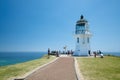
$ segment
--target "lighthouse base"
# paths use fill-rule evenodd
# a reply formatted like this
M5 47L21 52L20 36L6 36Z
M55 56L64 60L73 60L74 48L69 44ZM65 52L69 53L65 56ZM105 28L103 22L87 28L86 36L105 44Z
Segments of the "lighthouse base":
M72 54L75 56L88 56L88 50L84 51L77 50Z

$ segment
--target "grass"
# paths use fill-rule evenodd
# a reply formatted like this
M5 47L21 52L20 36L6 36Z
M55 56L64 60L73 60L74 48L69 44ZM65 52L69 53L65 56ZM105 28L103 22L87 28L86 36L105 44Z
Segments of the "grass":
M107 56L102 59L100 58L77 58L78 63L80 71L83 76L84 80L120 80L120 57Z
M49 62L53 60L54 58L55 60L55 57L51 57L48 59L47 60L47 56L43 56L45 57L38 59L26 62L13 65L6 66L0 67L0 80L7 80L13 78L13 77L22 76L28 72L38 67L39 66L40 66Z

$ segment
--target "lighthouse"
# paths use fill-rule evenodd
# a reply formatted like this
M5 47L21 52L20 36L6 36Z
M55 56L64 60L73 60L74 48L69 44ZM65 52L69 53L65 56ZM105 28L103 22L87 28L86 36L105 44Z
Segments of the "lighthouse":
M90 48L90 42L91 34L89 30L88 22L85 18L84 20L84 16L82 14L79 21L78 19L77 23L76 21L75 32L75 37L76 45L75 50L73 55L78 56L85 56L89 54L90 54L91 49Z

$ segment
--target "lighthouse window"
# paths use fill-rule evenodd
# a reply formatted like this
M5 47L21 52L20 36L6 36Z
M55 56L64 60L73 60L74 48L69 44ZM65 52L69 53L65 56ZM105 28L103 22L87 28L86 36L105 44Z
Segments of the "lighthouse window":
M77 38L77 43L79 43L79 38Z

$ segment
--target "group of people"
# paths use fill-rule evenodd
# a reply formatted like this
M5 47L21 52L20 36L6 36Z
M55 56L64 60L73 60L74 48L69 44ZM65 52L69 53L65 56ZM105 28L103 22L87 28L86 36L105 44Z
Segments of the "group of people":
M50 55L56 55L56 57L59 57L60 51L50 51L50 48L48 48L48 57L49 59Z
M99 50L96 52L95 50L93 53L94 57L96 58L97 55L101 57L99 58L103 58L104 57L102 52Z
M70 55L72 56L74 52L71 50L60 52L62 51L50 51L50 48L48 48L48 57L49 59L50 55L56 55L56 57L59 57L59 54L63 54ZM88 52L89 56L93 55L96 59L97 56L100 56L100 58L104 58L103 54L100 50L96 51L95 52L94 50L92 55L90 49Z
M59 57L60 54L73 55L73 51L71 50L60 52L62 51L50 51L50 48L48 48L48 57L49 59L50 55L56 55L56 57Z
M60 54L72 55L73 55L73 51L71 50L67 50L69 51L62 51L64 52Z

